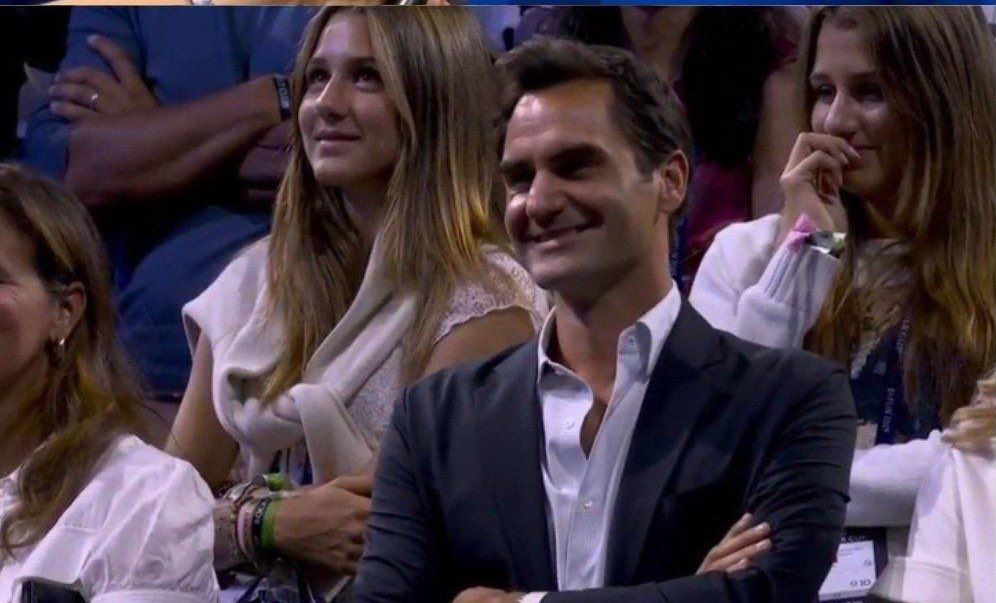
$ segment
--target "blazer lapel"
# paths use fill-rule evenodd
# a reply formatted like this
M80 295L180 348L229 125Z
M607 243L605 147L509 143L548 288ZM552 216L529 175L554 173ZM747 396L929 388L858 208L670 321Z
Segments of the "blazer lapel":
M541 472L542 425L536 388L537 362L537 344L535 339L514 352L504 361L500 363L477 391L477 435L485 482L490 490L496 505L501 529L506 539L518 589L554 591L556 586L550 548L545 495Z
M704 368L716 361L719 352L714 331L683 298L681 309L654 369L634 431L620 483L607 554L606 585L628 584L635 573L656 507L709 398L710 388L703 372Z

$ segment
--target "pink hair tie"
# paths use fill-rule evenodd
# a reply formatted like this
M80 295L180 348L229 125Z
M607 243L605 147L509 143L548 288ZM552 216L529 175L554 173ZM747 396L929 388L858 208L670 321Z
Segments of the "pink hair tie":
M790 249L794 251L798 250L810 234L819 230L816 225L806 213L802 213L797 220L792 229L786 237L784 244Z

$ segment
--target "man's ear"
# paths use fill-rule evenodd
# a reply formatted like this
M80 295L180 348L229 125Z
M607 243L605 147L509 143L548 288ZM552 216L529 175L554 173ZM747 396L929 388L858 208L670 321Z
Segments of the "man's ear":
M69 338L79 322L85 310L87 301L85 289L81 283L73 282L58 293L56 313L51 339L56 342Z
M679 209L684 200L686 194L690 169L689 161L686 155L680 150L674 150L665 160L657 170L655 170L659 186L659 211L671 215Z

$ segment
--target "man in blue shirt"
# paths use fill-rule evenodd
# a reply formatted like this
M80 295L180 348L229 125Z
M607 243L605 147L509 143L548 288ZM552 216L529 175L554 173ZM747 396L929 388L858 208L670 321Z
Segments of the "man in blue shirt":
M315 11L307 8L252 7L186 8L76 8L71 18L66 56L51 91L51 101L31 118L23 152L23 161L65 182L89 206L99 223L113 261L125 342L141 370L154 399L167 405L158 409L170 414L186 385L191 362L181 324L180 308L209 285L237 251L269 231L269 209L284 163L284 144L289 106L277 93L292 65L305 27Z

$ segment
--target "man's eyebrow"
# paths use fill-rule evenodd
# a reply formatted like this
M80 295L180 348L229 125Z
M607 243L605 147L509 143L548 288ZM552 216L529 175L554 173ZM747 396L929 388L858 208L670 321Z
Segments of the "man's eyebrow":
M550 161L555 164L570 163L582 161L586 161L599 160L604 158L606 154L602 148L590 143L576 143L561 149L555 152Z
M580 142L567 145L555 150L550 157L549 161L554 164L559 164L572 162L603 159L607 153L600 147L590 143ZM527 161L518 159L510 159L499 162L499 169L504 173L518 169L529 163Z
M517 159L513 160L504 160L499 163L499 170L504 177L510 174L527 168L528 164L526 161Z

